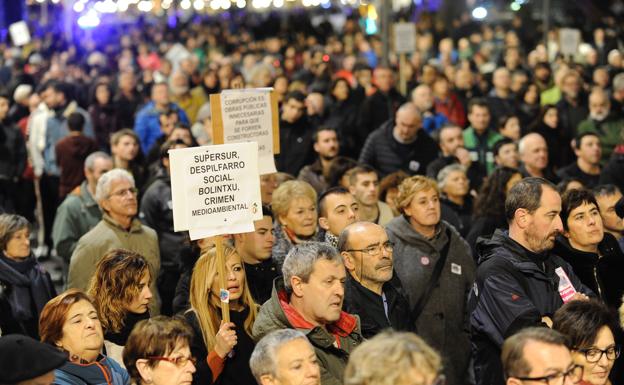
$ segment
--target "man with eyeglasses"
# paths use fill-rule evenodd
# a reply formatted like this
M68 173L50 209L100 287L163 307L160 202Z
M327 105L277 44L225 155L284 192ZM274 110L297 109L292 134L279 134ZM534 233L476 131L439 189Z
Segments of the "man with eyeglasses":
M102 220L92 229L80 238L71 258L70 262L67 288L75 288L86 291L90 280L95 272L97 262L109 251L117 248L121 248L136 252L144 256L150 265L152 277L150 285L150 289L154 295L154 299L150 305L150 312L152 316L159 314L160 308L160 300L156 285L161 263L157 234L153 229L144 225L136 217L138 212L137 191L132 175L123 169L114 169L102 175L98 181L95 192L95 199L103 213Z
M556 385L570 385L579 383L583 376L583 366L574 364L567 340L561 333L545 327L534 327L524 329L507 339L503 344L501 357L507 385L535 384Z
M345 284L345 295L343 308L346 312L359 315L362 327L362 335L366 338L370 338L387 328L403 331L414 331L415 327L409 309L409 304L404 296L402 287L398 278L393 272L393 244L389 241L385 230L379 225L368 222L357 222L348 226L341 232L338 243L338 248L341 253L348 274Z

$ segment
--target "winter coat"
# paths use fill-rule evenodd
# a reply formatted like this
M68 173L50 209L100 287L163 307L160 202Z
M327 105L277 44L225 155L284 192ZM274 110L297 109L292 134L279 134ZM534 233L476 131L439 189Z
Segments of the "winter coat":
M126 370L121 367L115 360L105 356L100 356L95 362L87 364L81 364L70 362L69 361L59 368L54 371L55 377L53 384L58 385L129 385L131 380Z
M360 113L357 125L357 137L356 148L360 148L365 142L370 134L379 128L383 124L389 120L394 118L396 112L399 108L406 100L404 96L399 93L396 89L391 89L388 94L378 91L366 98L362 103L360 107Z
M394 138L393 131L395 124L394 119L387 122L369 135L360 154L359 162L367 164L376 169L379 173L381 178L398 170L402 170L411 175L418 174L425 175L428 164L437 158L439 148L436 142L421 128L418 132L415 141L408 144L404 144L400 143Z
M304 116L294 123L289 123L280 119L280 154L275 155L275 161L276 169L281 172L285 172L293 176L297 176L301 169L306 165L312 163L314 160L313 141L314 129L308 122L308 118Z
M475 264L467 244L460 236L458 232L444 221L440 221L434 239L427 239L413 229L407 217L400 216L393 219L386 227L389 239L394 243L394 267L406 293L411 308L415 307L419 299L426 289L436 263L440 257L440 253L446 243L450 242L447 258L438 282L424 308L416 320L416 328L422 337L445 357L444 364L447 384L452 385L463 384L468 374L470 351L467 316L467 299L475 277Z
M110 147L110 138L111 134L118 130L118 122L117 124L118 115L117 110L115 105L111 103L106 105L102 105L95 103L89 107L89 111L93 124L97 144L101 150L108 150Z
M84 167L84 162L88 155L98 150L98 144L92 139L83 135L73 136L69 135L58 141L55 149L55 153L57 164L60 170L59 195L61 199L65 198L71 191L85 180Z
M610 115L604 120L600 122L596 121L589 117L578 125L578 134L586 132L591 132L596 133L599 137L602 150L602 160L603 164L608 162L616 146L622 143L623 140L621 132L624 125L624 119L618 117L614 115Z
M6 180L16 182L25 170L27 158L25 141L22 134L17 126L4 122L0 124L0 180Z
M318 158L314 163L304 166L300 171L297 177L298 180L304 181L310 184L315 190L319 194L326 190L329 186L323 175L322 165Z
M624 269L624 255L619 246L618 242L612 234L605 232L603 240L598 245L599 254L574 249L570 244L569 240L562 236L558 237L554 248L553 253L559 256L571 265L574 272L583 284L590 288L599 298L613 309L618 310L622 302L622 296L624 293L624 280L622 280L621 273Z
M480 166L480 175L484 177L490 174L494 170L495 166L493 151L494 146L496 142L503 138L500 134L491 130L487 130L482 137L478 136L473 128L470 126L463 131L463 136L465 148L469 151L473 164L477 162Z
M602 171L600 177L600 184L613 184L617 186L621 190L619 191L624 191L624 145L618 145L614 150L611 158L607 164Z
M66 197L57 210L52 231L52 237L57 254L68 264L79 239L90 230L98 224L102 217L102 213L97 203L89 191L86 180L80 186L76 188Z
M532 253L509 237L508 232L497 229L491 239L480 239L477 243L479 258L476 281L470 295L470 317L471 335L476 381L478 385L501 385L505 383L500 358L500 349L505 339L525 327L545 325L541 321L543 316L551 317L564 303L558 291L559 277L555 272L556 268L561 267L577 291L593 296L591 290L581 283L569 264L559 257L550 252L539 254Z
M139 138L141 149L144 153L148 151L156 140L163 135L160 126L160 112L155 107L155 102L149 102L137 112L134 129ZM184 110L174 103L170 103L169 107L178 113L179 122L188 126L190 122Z
M0 336L15 333L27 335L39 340L38 323L40 313L47 302L56 296L56 292L49 274L36 260L33 255L20 262L7 258L4 253L0 251Z
M289 303L282 278L277 278L274 283L271 299L263 305L253 326L252 337L257 341L272 331L282 329L296 329L304 333L315 350L321 371L321 385L343 385L343 376L350 354L363 340L360 329L359 318L343 311L339 320L323 328L309 324Z
M91 230L79 239L78 243L71 257L68 276L68 288L77 288L84 291L88 288L89 281L95 272L97 262L109 251L116 248L122 248L139 253L146 259L150 266L150 272L153 274L150 287L154 297L150 305L150 314L155 315L160 314L160 301L156 284L160 269L160 256L156 231L144 225L136 218L132 221L130 231L124 229L105 213L99 223Z

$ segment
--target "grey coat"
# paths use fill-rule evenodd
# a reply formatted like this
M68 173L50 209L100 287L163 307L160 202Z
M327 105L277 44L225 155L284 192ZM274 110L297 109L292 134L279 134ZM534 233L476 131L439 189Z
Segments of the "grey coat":
M443 221L440 222L433 239L427 239L415 231L406 216L400 216L393 219L386 227L390 241L394 242L394 264L395 270L405 290L411 308L413 308L426 288L435 265L440 256L440 251L448 241L446 228L449 228L451 237L448 255L439 280L416 323L417 332L445 358L444 365L448 385L462 385L468 383L468 374L470 351L467 311L467 299L475 278L475 265L468 245L454 228Z

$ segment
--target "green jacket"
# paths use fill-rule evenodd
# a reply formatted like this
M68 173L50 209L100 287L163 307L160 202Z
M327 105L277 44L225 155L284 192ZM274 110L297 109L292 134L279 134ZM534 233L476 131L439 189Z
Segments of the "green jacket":
M321 371L321 385L343 385L343 376L350 354L363 340L361 333L359 317L342 311L340 319L333 324L326 327L334 332L330 334L327 330L317 326L310 328L303 325L296 327L292 323L297 323L300 316L288 303L288 298L284 286L282 276L275 279L271 298L263 305L253 326L252 337L257 341L272 331L281 329L294 328L304 333L315 350ZM336 345L339 340L339 347Z
M600 123L599 123L592 119L588 118L580 123L577 130L579 134L586 132L592 132L597 133L600 138L602 153L602 164L604 165L608 162L615 147L623 142L624 142L624 136L622 133L624 130L624 120L610 116Z
M73 190L64 200L57 210L52 231L52 237L57 254L61 257L68 263L79 239L94 227L95 227L102 217L101 210L88 189L87 183L85 180L81 185Z
M488 129L486 140L486 149L480 147L480 143L474 130L475 129L470 126L463 131L464 146L470 153L471 158L473 162L478 162L487 174L490 175L495 167L494 156L492 151L496 142L503 138L503 136L496 132Z
M144 225L137 219L133 219L130 230L125 230L108 215L104 214L102 220L91 230L80 238L70 261L67 287L87 291L90 279L94 275L98 261L109 251L116 248L127 249L139 253L146 259L150 266L150 273L152 274L150 287L153 297L150 307L150 314L154 316L160 314L160 301L156 284L160 269L160 257L157 234L154 230Z

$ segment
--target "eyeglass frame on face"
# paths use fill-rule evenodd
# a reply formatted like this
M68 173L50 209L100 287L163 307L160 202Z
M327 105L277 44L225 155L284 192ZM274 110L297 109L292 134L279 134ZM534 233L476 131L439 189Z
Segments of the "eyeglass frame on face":
M578 352L583 354L588 363L596 363L600 361L603 355L606 355L607 359L611 361L615 361L621 354L621 347L617 345L613 345L604 350L594 347L583 349L572 349ZM600 354L596 360L590 360L587 354L592 351L600 352ZM614 357L612 358L609 357L609 351L614 352Z
M584 371L583 365L573 364L567 371L540 377L529 377L507 376L510 378L515 378L522 381L532 381L543 382L548 385L552 385L550 381L560 378L562 379L560 383L561 385L565 384L566 377L570 377L574 384L579 383L582 379ZM578 379L576 380L571 376L575 370L581 370L578 374Z
M138 193L138 188L134 187L130 187L130 188L120 190L116 192L108 194L107 198L109 198L113 197L113 196L122 198L126 196L129 192L133 195L137 195Z
M160 361L164 361L169 362L175 365L180 368L182 368L186 366L189 361L193 363L194 367L197 363L197 359L195 357L191 357L181 356L174 358L170 357L158 356L150 356L145 358L149 360Z
M386 242L368 246L362 249L348 249L344 251L349 252L361 252L366 254L370 256L378 256L382 251L382 247L387 253L392 253L395 245L392 241L386 241Z

